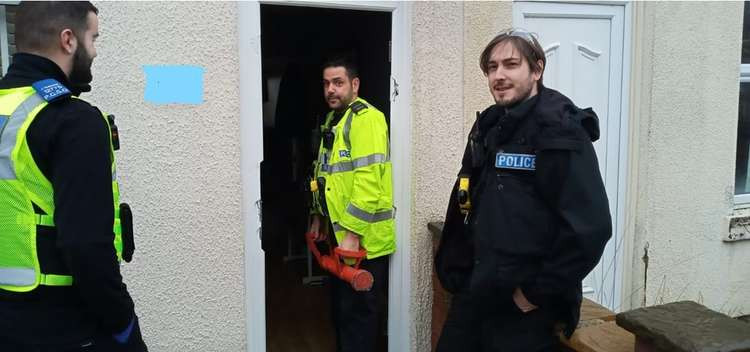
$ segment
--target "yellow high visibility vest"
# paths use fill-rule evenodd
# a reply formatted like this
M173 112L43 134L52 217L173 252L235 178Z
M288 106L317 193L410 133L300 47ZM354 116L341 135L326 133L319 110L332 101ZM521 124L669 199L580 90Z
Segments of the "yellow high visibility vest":
M74 278L68 275L41 273L36 245L37 226L47 226L54 227L53 215L55 210L52 184L42 173L32 157L26 136L28 129L38 114L48 103L49 95L33 86L0 90L0 289L16 292L29 292L40 285L57 286L71 286ZM122 257L122 232L120 224L119 203L119 188L116 180L114 151L110 142L110 152L112 163L112 189L114 201L115 219L113 230L115 235L114 244L119 261ZM45 79L43 87L52 96L69 91L57 81ZM44 214L35 213L33 204L42 210Z

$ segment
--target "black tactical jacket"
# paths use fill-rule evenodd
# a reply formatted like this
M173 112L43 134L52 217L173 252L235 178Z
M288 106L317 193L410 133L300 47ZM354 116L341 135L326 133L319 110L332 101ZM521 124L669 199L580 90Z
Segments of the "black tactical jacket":
M8 340L23 344L49 344L56 345L83 340L95 334L109 334L125 330L134 315L134 304L122 279L114 248L112 226L114 220L109 128L98 110L82 100L66 98L51 103L40 112L27 131L27 139L32 156L42 172L52 184L55 191L55 228L39 227L36 244L43 272L75 276L74 286L41 286L28 293L16 293L0 290L0 351ZM28 86L37 81L52 78L71 89L76 96L91 87L73 85L55 63L43 57L24 53L16 53L7 73L0 81L0 90Z
M536 96L508 110L495 104L481 113L472 129L459 173L470 176L472 210L467 220L459 211L455 185L448 209L439 251L435 258L436 270L443 286L451 292L465 291L492 295L501 300L509 298L516 287L520 287L530 302L556 315L566 326L566 334L571 335L578 321L581 301L581 281L598 263L612 230L608 201L592 142L599 138L597 115L590 109L579 109L567 97L552 89L542 88Z

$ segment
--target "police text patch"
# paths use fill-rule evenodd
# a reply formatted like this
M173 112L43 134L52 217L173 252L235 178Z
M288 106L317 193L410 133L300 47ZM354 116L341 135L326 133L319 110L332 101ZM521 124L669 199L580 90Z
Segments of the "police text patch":
M526 154L496 153L495 167L502 169L511 169L522 170L535 171L535 163L536 155Z
M53 101L57 98L72 94L70 90L56 80L52 79L46 79L33 83L32 86L34 89L45 101L49 102Z
M340 150L339 153L339 157L342 158L347 157L345 158L350 158L350 151L346 150Z

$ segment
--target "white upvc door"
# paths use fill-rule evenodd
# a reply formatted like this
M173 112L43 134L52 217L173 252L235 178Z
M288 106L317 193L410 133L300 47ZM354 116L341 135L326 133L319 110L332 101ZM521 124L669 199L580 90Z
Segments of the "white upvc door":
M390 258L388 310L388 351L406 351L410 350L411 319L410 308L411 286L410 278L411 190L411 55L411 4L407 2L364 1L360 2L334 1L275 1L270 3L281 5L351 9L390 12L392 17L391 108L391 138L394 191L394 205L396 209L397 250ZM265 260L260 240L261 222L260 164L263 159L263 121L262 98L260 2L256 1L238 2L238 28L240 71L240 91L241 167L243 191L243 211L245 254L245 314L247 352L266 352Z
M627 5L550 3L540 2L514 2L514 26L536 33L547 57L547 65L543 78L545 86L555 89L569 97L580 107L592 107L599 117L601 137L594 145L607 192L613 220L613 235L606 247L600 263L584 280L584 295L614 310L618 309L621 303L624 205L627 131L626 93L627 53L630 49L625 40L628 28L625 20Z

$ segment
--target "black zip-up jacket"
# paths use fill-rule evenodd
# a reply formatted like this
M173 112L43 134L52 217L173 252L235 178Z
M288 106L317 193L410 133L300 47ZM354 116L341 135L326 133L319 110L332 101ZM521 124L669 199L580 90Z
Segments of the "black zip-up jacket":
M581 301L581 282L598 262L612 231L608 201L592 142L599 138L598 120L592 109L579 109L566 97L553 89L542 88L536 96L508 110L494 104L480 115L472 130L462 163L461 174L470 175L472 209L468 225L464 225L465 217L459 212L455 186L451 197L439 251L436 257L436 270L445 288L454 292L466 290L477 294L494 296L501 300L509 300L515 287L520 287L529 301L551 312L567 325L566 333L571 334L578 321ZM518 168L496 167L496 157L509 154L535 156L535 163L517 164Z
M109 129L101 114L96 108L81 100L68 97L53 101L39 113L27 131L27 139L32 156L42 172L52 184L54 190L55 218L56 228L37 226L37 244L42 272L74 276L73 286L65 287L40 286L29 293L16 293L0 290L0 346L3 340L24 344L64 344L83 340L98 334L108 335L125 330L134 315L133 302L122 280L113 244L114 202L112 192ZM54 62L40 56L21 53L15 55L7 73L0 81L0 89L23 87L44 79L55 79L68 88L76 95L91 88L73 86L66 76Z

